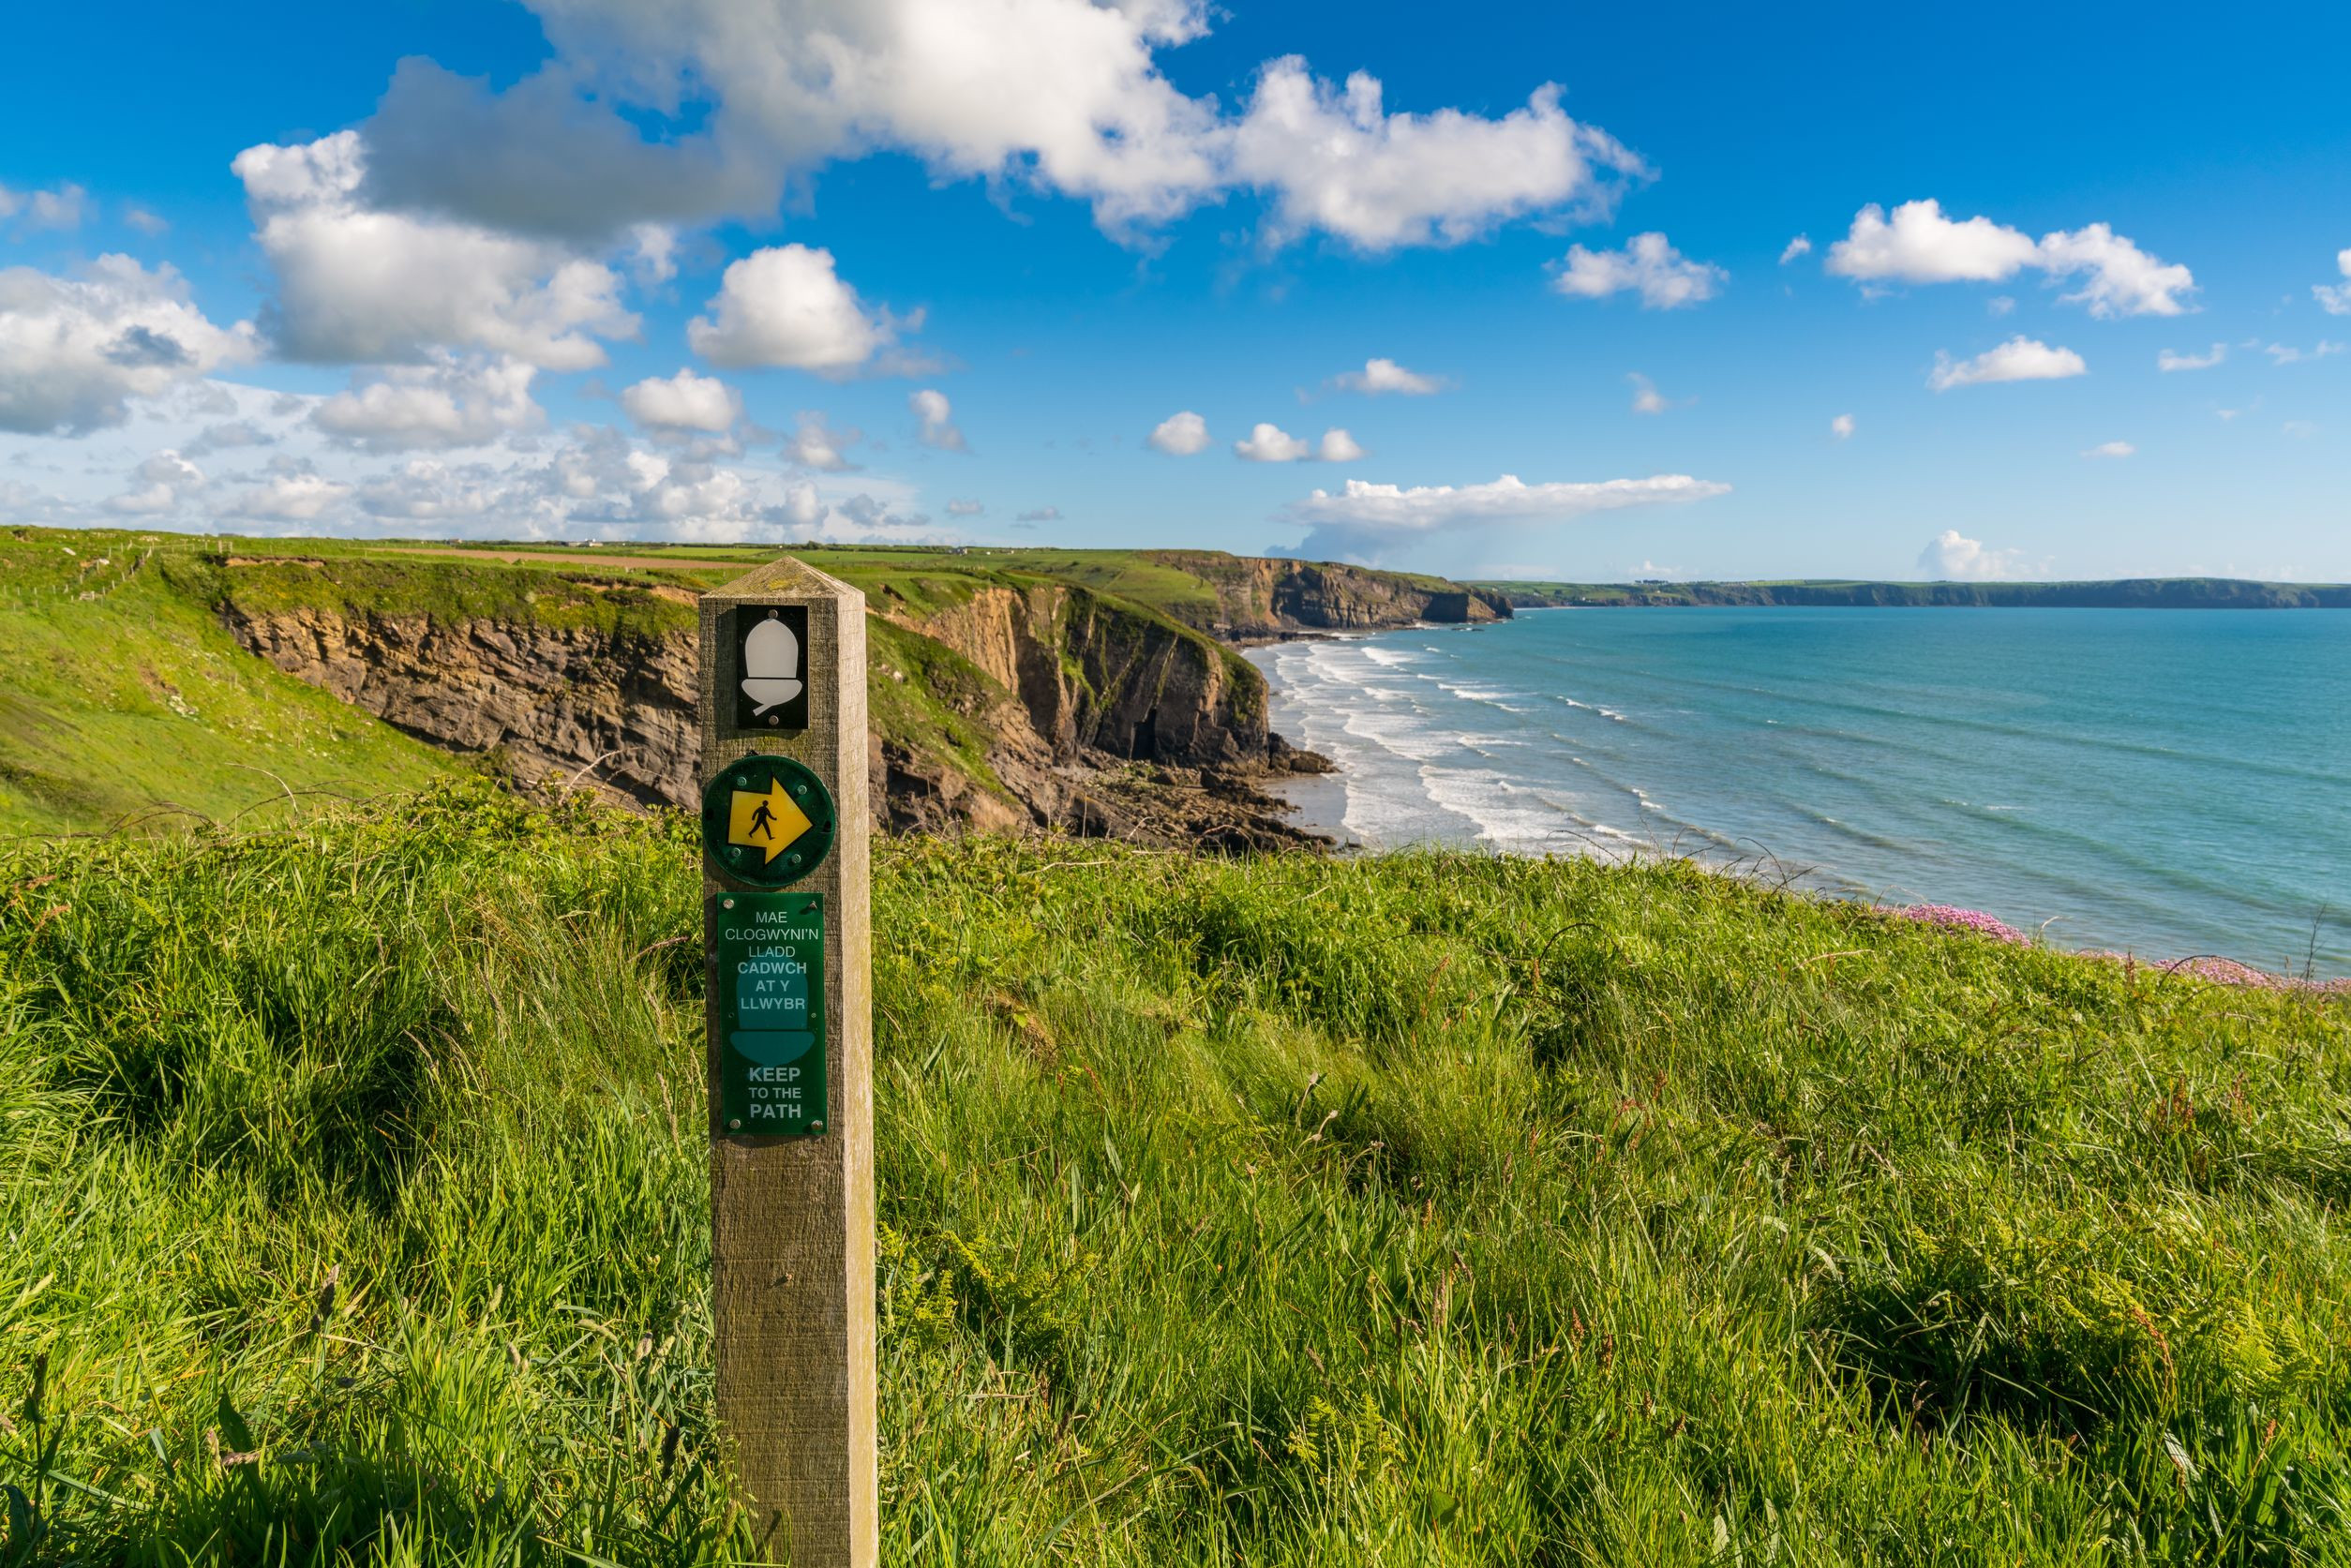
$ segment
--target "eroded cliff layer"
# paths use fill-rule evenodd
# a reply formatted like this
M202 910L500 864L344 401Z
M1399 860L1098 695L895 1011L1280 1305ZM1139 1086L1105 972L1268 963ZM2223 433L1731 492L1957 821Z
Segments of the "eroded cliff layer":
M1269 753L1265 682L1252 667L1204 635L1154 612L1069 584L1008 576L976 579L944 601L915 605L887 589L873 600L874 801L885 823L903 828L1048 828L1160 843L1259 844L1300 839L1250 779L1297 765L1285 746ZM542 620L536 607L577 605L577 583L540 599L527 594L493 615L363 606L337 584L291 604L282 564L267 566L270 592L239 592L240 570L226 563L221 619L244 645L275 665L434 744L491 757L524 783L579 779L647 805L690 806L695 799L696 649L689 622Z
M222 615L238 640L281 670L327 690L412 735L455 751L495 754L516 776L535 782L551 773L577 774L644 804L689 805L699 742L696 718L696 650L693 635L546 625L527 619L444 620L427 615L370 614L303 607L249 613L232 602Z

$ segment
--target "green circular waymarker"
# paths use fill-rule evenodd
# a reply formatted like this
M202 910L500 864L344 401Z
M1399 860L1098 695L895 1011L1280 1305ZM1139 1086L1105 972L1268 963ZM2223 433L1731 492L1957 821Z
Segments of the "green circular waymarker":
M712 778L705 789L702 814L705 852L723 875L756 885L780 887L799 881L816 869L831 851L837 828L833 799L816 774L792 758L755 754L738 760Z

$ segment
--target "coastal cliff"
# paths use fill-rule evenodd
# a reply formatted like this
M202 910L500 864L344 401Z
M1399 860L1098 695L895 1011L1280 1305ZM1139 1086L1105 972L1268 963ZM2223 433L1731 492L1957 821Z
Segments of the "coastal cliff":
M1233 641L1260 642L1318 631L1366 631L1405 627L1418 622L1477 623L1511 619L1512 609L1507 594L1438 578L1334 563L1187 551L1144 551L1144 558L1181 571L1207 584L1214 591L1214 613L1202 620L1184 617L1200 630Z
M1002 573L924 583L912 593L887 583L870 597L873 796L882 822L900 829L1050 829L1150 843L1253 846L1306 840L1253 782L1267 773L1318 766L1268 735L1265 681L1255 669L1210 638L1155 611L1068 583ZM515 573L486 601L454 566L404 567L396 585L319 561L221 557L215 564L217 616L239 643L277 668L434 745L478 756L523 784L576 779L642 805L691 806L696 800L697 660L691 593Z
M528 780L577 773L642 805L692 805L699 741L696 715L697 650L692 634L547 625L526 619L443 620L419 614L356 614L308 606L254 613L231 601L222 609L223 622L243 645L285 673L322 688L410 734L452 751L487 755L502 770Z
M577 784L642 807L695 803L697 600L765 553L755 549L647 545L631 553L547 543L465 547L445 542L199 538L132 530L54 530L0 529L0 616L10 616L11 698L0 703L0 818L69 831L236 815L263 789L367 798L457 771L486 771L528 790ZM1330 766L1269 731L1266 681L1234 645L1278 637L1504 618L1508 605L1461 584L1363 568L1203 552L815 545L801 553L867 595L875 809L892 828L1063 831L1190 847L1300 843L1271 782Z

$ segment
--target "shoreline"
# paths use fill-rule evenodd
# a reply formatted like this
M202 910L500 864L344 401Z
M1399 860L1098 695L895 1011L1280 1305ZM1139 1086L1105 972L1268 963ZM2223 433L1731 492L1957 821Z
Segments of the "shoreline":
M1419 711L1407 740L1395 727L1406 708L1381 679L1394 657L1381 657L1376 671L1358 657L1342 653L1312 654L1306 679L1284 679L1272 653L1250 650L1243 655L1266 678L1275 713L1273 727L1297 746L1329 748L1332 772L1268 780L1265 787L1286 806L1288 818L1300 829L1330 838L1336 853L1350 855L1403 849L1421 844L1524 858L1630 859L1683 859L1714 872L1768 885L1783 880L1790 889L1896 916L1915 911L1953 913L2011 932L2009 918L2042 933L2032 942L2057 953L2198 974L2238 984L2270 984L2341 993L2351 988L2351 970L2314 949L2313 964L2303 964L2299 951L2255 963L2226 955L2262 950L2280 914L2254 887L2168 920L2127 918L2133 905L2163 897L2162 888L2127 877L2079 888L2073 898L2050 899L2049 875L2034 875L2031 862L1988 853L1981 833L1919 838L1919 823L1899 831L1915 851L1900 865L1879 864L1884 856L1837 857L1798 837L1790 841L1715 823L1723 831L1739 835L1736 844L1702 828L1691 830L1722 849L1716 855L1677 834L1672 845L1602 827L1598 830L1625 843L1604 845L1584 832L1565 832L1556 844L1514 838L1512 828L1527 829L1506 802L1498 822L1483 810L1465 810L1460 796L1465 774L1520 801L1542 792L1553 796L1547 803L1579 822L1590 822L1559 799L1548 776L1508 760L1524 754L1496 753L1484 734L1460 736L1473 755L1450 755L1454 729L1482 729L1475 713L1427 694L1406 700ZM1458 696L1455 681L1468 686L1489 679L1485 671L1448 665L1432 648L1414 661L1437 660L1417 676ZM1401 633L1475 629L1426 622L1416 626L1291 639L1321 643L1379 640L1392 648ZM1617 781L1633 777L1671 798L1696 821L1712 820L1706 797L1682 800L1671 776L1618 772ZM1460 830L1399 839L1378 831L1378 821L1407 821L1415 810L1424 813L1429 826L1454 826ZM1782 802L1802 810L1811 798L1801 791L1783 799L1766 776L1748 787L1754 803ZM1374 768L1370 777L1370 798L1357 799L1367 784L1360 749L1394 754L1395 769ZM1939 874L1970 858L1992 874L1954 876ZM2048 928L2062 920L2080 931L2075 940L2048 940ZM1300 690L1327 686L1340 701L1300 701ZM1563 758L1584 767L1574 742L1561 735ZM1355 743L1311 733L1336 723ZM1352 680L1366 694L1355 707L1347 706L1345 692ZM1514 704L1528 700L1522 691L1499 705L1515 714L1526 711ZM1633 793L1645 810L1665 811L1637 788ZM2002 917L1965 907L1981 903L2011 913ZM1370 828L1352 827L1347 818L1367 816L1374 820ZM1786 857L1775 857L1765 844L1789 844ZM1525 675L1514 683L1499 673L1490 679L1523 687ZM1561 698L1574 708L1587 707L1571 695ZM1658 822L1644 816L1641 825L1655 829ZM1540 728L1546 722L1538 716L1528 722ZM1391 672L1408 683L1406 671Z

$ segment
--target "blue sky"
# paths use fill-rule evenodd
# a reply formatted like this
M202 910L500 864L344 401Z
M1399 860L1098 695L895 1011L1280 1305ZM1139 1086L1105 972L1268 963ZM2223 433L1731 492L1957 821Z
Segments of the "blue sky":
M2251 7L2175 26L2141 8L1977 7L1922 19L1863 7L1691 7L1648 16L1584 7L1361 7L1052 0L546 0L538 7L407 2L370 7L45 7L15 22L0 102L0 517L258 532L1157 545L1319 553L1460 574L1582 576L2232 575L2351 578L2351 15L2339 7Z

